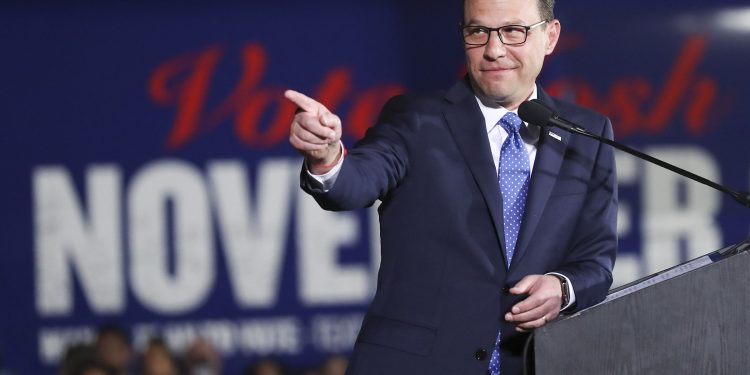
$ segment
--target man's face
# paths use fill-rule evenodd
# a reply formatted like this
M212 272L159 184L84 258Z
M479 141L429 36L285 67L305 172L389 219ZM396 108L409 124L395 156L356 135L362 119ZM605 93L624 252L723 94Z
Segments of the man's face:
M498 104L512 110L516 108L532 94L535 80L542 68L544 57L553 51L558 39L560 31L559 21L553 20L548 23L530 30L526 41L523 45L509 46L502 44L496 32L492 32L489 43L483 46L465 46L467 68L475 91L483 100ZM537 0L465 0L464 23L468 25L477 25L493 28L509 25L520 25L529 26L542 20L538 10Z

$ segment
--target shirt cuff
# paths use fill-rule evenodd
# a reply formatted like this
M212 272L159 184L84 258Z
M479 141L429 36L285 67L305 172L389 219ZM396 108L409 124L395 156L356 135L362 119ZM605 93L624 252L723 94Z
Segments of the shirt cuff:
M340 170L343 163L345 153L343 144L340 140L340 156L334 167L330 170L324 174L320 175L313 174L309 169L307 163L305 163L305 169L308 175L315 181L319 183L323 191L327 192L332 189Z
M554 272L550 272L546 274L549 275L555 275L564 278L567 282L567 286L568 290L569 300L567 304L561 308L561 311L563 311L571 306L573 306L576 300L575 295L574 289L570 280L568 277L562 274Z

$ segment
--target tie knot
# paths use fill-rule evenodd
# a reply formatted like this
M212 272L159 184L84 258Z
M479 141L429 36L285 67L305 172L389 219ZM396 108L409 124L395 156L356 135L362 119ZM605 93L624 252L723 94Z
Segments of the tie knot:
M520 127L522 122L518 115L512 112L508 112L500 119L500 125L510 134L519 132Z

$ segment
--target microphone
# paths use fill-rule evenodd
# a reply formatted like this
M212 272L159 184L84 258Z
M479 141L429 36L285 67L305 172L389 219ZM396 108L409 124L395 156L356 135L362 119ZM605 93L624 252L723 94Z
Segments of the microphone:
M584 135L588 135L586 130L574 123L560 117L550 108L544 103L538 99L533 99L535 100L523 102L518 109L519 117L528 123L543 127L547 126L549 124L559 127L567 131L577 133ZM590 134L596 137L593 133L588 133Z
M584 128L570 121L560 117L558 114L539 99L535 99L521 104L518 111L520 118L526 122L532 124L542 127L555 126L570 132L579 134L596 140L614 147L625 152L669 170L692 180L713 188L729 195L736 201L745 206L750 208L750 193L746 192L739 192L678 167L625 145L589 132Z

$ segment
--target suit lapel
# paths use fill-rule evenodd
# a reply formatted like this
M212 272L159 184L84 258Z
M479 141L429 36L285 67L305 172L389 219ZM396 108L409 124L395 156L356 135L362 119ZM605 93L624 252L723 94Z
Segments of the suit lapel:
M444 114L449 129L479 188L480 192L484 199L492 218L497 238L503 249L505 248L502 214L502 202L499 186L485 127L485 122L472 91L471 91L467 82L463 80L452 87L446 94L446 100L453 104L445 107ZM504 260L507 268L507 259Z
M512 266L519 264L523 257L527 253L529 244L533 237L556 182L565 153L570 134L553 128L542 128L539 141L537 145L537 153L532 175L520 233L513 259ZM538 98L555 110L555 105L551 98L539 86L538 91Z

